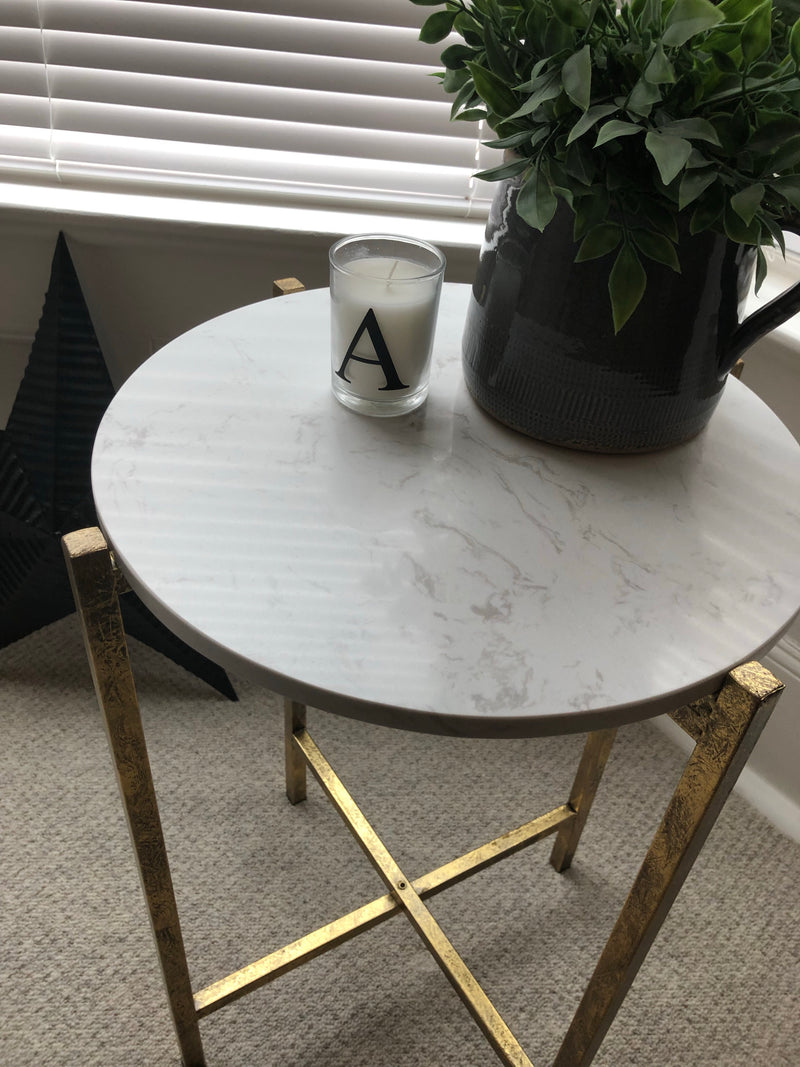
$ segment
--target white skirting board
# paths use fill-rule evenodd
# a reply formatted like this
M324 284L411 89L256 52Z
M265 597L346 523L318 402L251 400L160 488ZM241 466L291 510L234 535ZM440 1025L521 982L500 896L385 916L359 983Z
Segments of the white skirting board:
M800 844L800 806L795 799L777 787L747 764L742 772L734 791L760 812L782 833ZM785 638L767 655L762 658L764 665L786 684L787 690L782 697L782 701L793 700L800 708L800 644L792 638ZM688 753L692 747L690 739L668 716L660 716L653 722L681 748Z

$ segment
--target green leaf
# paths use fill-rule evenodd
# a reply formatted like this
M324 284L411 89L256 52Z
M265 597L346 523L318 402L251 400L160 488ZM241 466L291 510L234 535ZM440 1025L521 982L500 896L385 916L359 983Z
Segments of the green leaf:
M582 29L586 28L589 22L588 14L579 0L552 0L552 9L557 19L566 24L577 29Z
M576 142L568 147L564 161L564 166L568 175L584 185L589 186L593 182L597 172L596 159L591 150L584 142Z
M686 170L695 169L713 166L713 161L707 158L697 147L693 147L692 151L686 165Z
M488 114L485 108L479 107L463 110L453 117L457 121L482 121L488 119Z
M790 54L796 66L800 68L800 17L792 27L789 37L789 48Z
M600 128L594 147L596 148L610 141L618 138L643 132L644 127L621 120L614 119L606 123Z
M575 199L574 206L575 220L573 230L573 238L577 243L594 226L607 219L609 208L609 196L605 186L595 186L588 193Z
M523 158L519 158L499 166L476 173L474 177L489 181L498 181L513 177L521 173L530 166L530 160Z
M568 173L565 168L556 162L551 160L548 167L550 174L550 187L555 196L564 200L568 203L569 207L573 209L574 201L574 197L570 180Z
M639 250L650 259L670 267L674 271L680 274L680 266L675 246L666 236L651 230L644 229L632 231L632 238Z
M542 104L559 96L562 90L557 74L552 73L542 76L542 85L518 108L507 117L514 119L520 118L537 110Z
M465 61L471 58L474 54L474 50L463 44L454 44L445 49L441 54L440 58L443 65L452 71L460 70L464 69Z
M647 82L644 78L640 78L629 95L626 105L627 110L637 115L648 116L656 103L660 102L662 95L658 86Z
M608 287L611 300L615 333L619 333L639 304L644 293L646 285L646 274L636 251L629 243L624 243L618 254L610 273Z
M602 257L617 248L621 240L622 230L618 224L605 222L593 227L588 233L584 239L575 258L575 262L582 262Z
M531 168L530 172L517 197L516 206L518 214L533 228L543 231L555 213L557 205L557 199L540 168Z
M772 237L773 243L777 245L785 259L786 253L786 248L784 236L778 224L773 219L766 217L762 214L760 218L762 225L765 225ZM762 241L765 239L762 234Z
M690 233L693 235L712 228L719 229L721 219L725 206L725 194L720 183L713 183L708 189L705 194L696 206L690 221Z
M570 132L567 138L567 145L571 144L575 140L591 129L596 122L617 111L616 105L610 104L608 105L596 105L588 109L577 121Z
M744 22L753 9L753 0L721 0L718 6L723 13L728 23Z
M790 138L800 135L800 117L793 115L781 115L769 121L762 122L747 142L747 148L757 153L771 153L784 145Z
M711 54L718 53L726 55L740 49L742 24L738 22L724 22L708 33L703 43L703 48ZM749 4L753 0L748 0ZM722 11L722 5L719 6Z
M556 55L561 52L574 49L576 32L570 27L553 18L548 18L544 35L544 55Z
M721 148L719 137L713 125L705 119L698 117L672 121L658 128L661 133L693 140L704 140Z
M755 183L734 194L730 200L730 205L743 221L748 225L752 222L753 218L760 207L765 193L765 188L763 184Z
M754 290L755 294L758 294L760 288L767 276L767 262L761 246L758 245L756 257L756 272Z
M667 47L679 47L695 35L711 28L724 20L724 16L716 6L708 0L676 0L667 17L665 30L662 40Z
M592 73L591 60L591 52L589 46L585 45L581 50L568 58L562 67L562 82L564 90L575 105L585 112L589 106L591 98L591 77Z
M735 59L722 50L716 49L709 49L715 64L720 71L729 74L734 74L739 70Z
M744 244L759 244L761 229L756 218L747 224L729 203L725 207L723 218L725 233L733 242Z
M663 45L659 40L643 72L643 78L649 83L656 84L675 83L675 71L664 50Z
M484 142L485 147L496 149L516 148L529 142L531 138L531 133L530 129L525 129L503 138Z
M683 138L663 134L651 129L645 137L645 146L655 161L664 185L669 185L685 166L692 151L691 143Z
M419 34L419 41L430 44L436 43L447 37L452 31L457 11L444 10L430 15L423 24Z
M718 27L710 32L703 43L703 47L710 52L721 52L725 55L730 52L734 52L741 44L741 23L737 21L731 22L721 22ZM722 11L722 4L720 4L720 11ZM749 4L753 0L748 0Z
M472 79L468 71L468 79L459 90L452 103L450 115L451 120L456 118L461 109L467 106L471 106L478 99Z
M517 100L513 93L502 80L492 72L476 63L466 63L475 84L475 89L490 111L501 117L508 118L516 110Z
M449 68L444 72L442 80L442 87L446 93L457 93L467 82L471 82L471 77L467 68L463 66L460 68Z
M508 57L507 51L501 44L491 24L487 23L484 28L484 39L487 61L492 71L506 83L516 81L516 76L514 68Z
M794 175L777 178L769 184L776 192L785 197L795 210L800 214L800 175Z
M454 30L464 38L466 44L476 49L483 49L483 44L482 35L476 32L476 22L470 14L459 11L454 22Z
M661 0L632 0L631 5L631 11L638 25L650 25L655 19L660 17L661 11Z
M680 183L679 196L679 209L682 210L697 199L717 179L717 174L712 170L693 170L685 172Z
M725 155L729 157L735 155L740 148L744 146L750 135L750 125L743 109L740 105L732 114L719 113L712 116L712 124L716 131Z
M675 244L679 239L679 231L673 206L669 208L664 206L663 201L648 199L641 211L646 221L647 228L656 229L668 236Z
M800 137L795 137L787 141L782 148L778 150L772 160L771 167L774 173L780 173L795 168L800 161Z
M513 87L518 92L533 92L542 84L541 77L544 70L547 77L545 69L549 62L550 57L537 61L531 70L529 79L526 81Z
M764 0L755 9L747 20L742 30L742 50L745 61L749 64L764 55L771 46L771 30L772 0Z

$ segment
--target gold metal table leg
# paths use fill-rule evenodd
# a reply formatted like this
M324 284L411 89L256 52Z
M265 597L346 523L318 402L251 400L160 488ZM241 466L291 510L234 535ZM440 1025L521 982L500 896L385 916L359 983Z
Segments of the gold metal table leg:
M306 764L304 759L294 743L293 736L296 731L306 727L306 706L285 698L284 705L284 744L286 789L287 797L293 805L306 800Z
M624 998L773 709L783 687L760 663L749 663L732 671L715 700L704 700L677 712L672 716L697 742L575 1015L553 1067L589 1067Z
M570 805L576 813L576 819L563 827L559 833L553 848L550 859L552 866L561 873L570 867L604 770L616 735L615 729L589 733L569 799Z
M276 297L288 295L299 292L304 291L305 287L301 281L294 277L273 280L273 287L272 296Z
M184 1067L206 1067L174 892L119 604L117 574L106 543L99 530L94 528L65 535L63 545L99 705L102 711L154 937Z

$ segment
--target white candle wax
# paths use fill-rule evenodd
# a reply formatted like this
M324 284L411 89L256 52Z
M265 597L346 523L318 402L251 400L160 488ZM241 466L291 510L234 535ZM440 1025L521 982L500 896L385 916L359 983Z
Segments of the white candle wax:
M376 401L392 401L414 392L427 380L440 290L439 276L431 277L426 268L411 260L381 256L366 256L347 262L346 271L339 272L332 282L332 354L333 370L346 388L361 397ZM366 318L371 310L375 318ZM392 363L386 362L386 353Z

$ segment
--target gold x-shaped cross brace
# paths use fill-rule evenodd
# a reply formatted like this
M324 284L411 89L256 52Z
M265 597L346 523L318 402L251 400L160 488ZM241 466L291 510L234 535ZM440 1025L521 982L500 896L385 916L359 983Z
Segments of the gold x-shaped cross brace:
M196 993L194 999L198 1017L202 1017L314 957L391 917L402 910L462 999L506 1067L532 1067L530 1060L425 904L423 900L566 826L577 818L575 809L567 803L413 881L404 874L310 735L305 725L305 707L287 700L287 793L294 804L305 798L305 765L310 769L387 886L389 893Z

